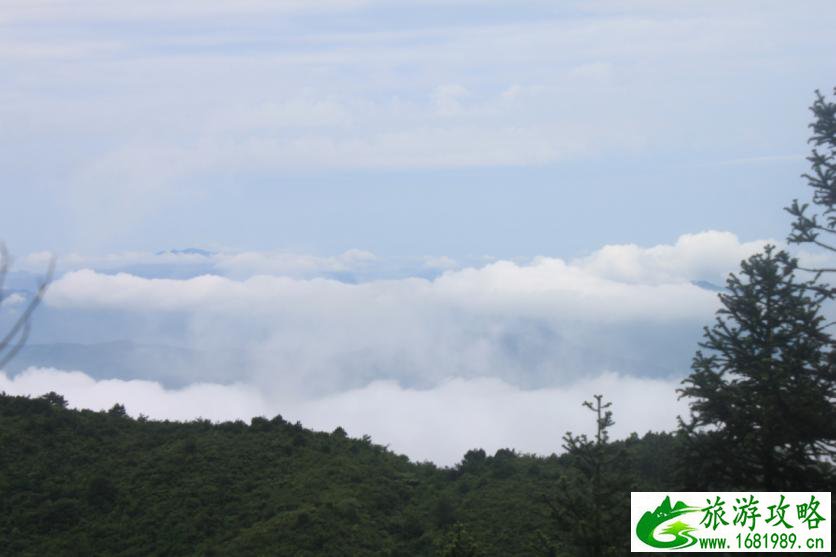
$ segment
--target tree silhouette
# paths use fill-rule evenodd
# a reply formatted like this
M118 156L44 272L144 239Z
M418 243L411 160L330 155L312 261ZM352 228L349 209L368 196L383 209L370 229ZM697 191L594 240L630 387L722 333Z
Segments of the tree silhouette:
M830 102L817 90L816 99L810 109L816 118L809 126L814 131L809 141L814 146L811 154L807 159L811 164L811 172L803 174L813 191L812 202L816 207L810 207L809 203L800 203L796 198L785 210L795 217L788 239L789 243L804 244L813 244L836 254L836 103ZM805 268L818 274L836 272L836 268L828 267ZM836 295L836 289L824 286L818 288L832 298Z
M825 330L825 320L821 313L821 303L827 296L814 280L798 281L795 275L796 261L783 251L767 246L765 251L742 262L739 275L731 274L727 281L727 292L719 295L722 307L718 310L714 326L704 328L704 338L693 360L691 375L683 381L680 397L690 397L690 422L680 421L685 437L684 482L689 488L716 489L806 489L824 485L832 469L823 461L833 458L836 439L836 372L830 357L830 339Z
M596 430L595 439L591 440L585 435L576 436L568 431L563 438L563 447L567 452L567 470L559 480L556 495L544 498L557 529L554 541L541 534L541 549L548 555L557 555L567 551L572 555L595 557L624 554L628 551L625 538L621 536L607 536L604 525L615 524L626 524L629 517L629 488L627 480L615 464L622 455L621 449L614 449L608 442L609 438L608 429L614 425L610 402L603 403L603 395L594 395L595 402L586 401L582 404L596 414Z

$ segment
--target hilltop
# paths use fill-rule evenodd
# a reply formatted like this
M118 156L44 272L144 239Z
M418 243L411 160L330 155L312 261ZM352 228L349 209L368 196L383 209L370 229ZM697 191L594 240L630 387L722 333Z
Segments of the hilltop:
M456 467L440 468L431 463L416 463L372 442L370 438L350 439L340 427L332 433L312 431L278 417L219 423L198 420L186 423L129 418L119 404L107 412L67 409L63 398L53 393L39 398L0 396L0 537L6 541L4 551L17 555L367 555L446 555L455 544L477 551L471 555L538 555L542 536L554 539L556 530L546 502L573 473L572 455L537 457L503 449L490 456L480 449L470 450ZM670 483L673 435L650 434L610 445L633 487L650 490Z

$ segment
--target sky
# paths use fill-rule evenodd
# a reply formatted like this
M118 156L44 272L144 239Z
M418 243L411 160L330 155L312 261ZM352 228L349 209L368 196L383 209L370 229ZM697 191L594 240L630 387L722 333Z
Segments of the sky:
M717 308L716 290L744 257L786 237L790 221L782 207L808 196L803 179L813 90L831 91L836 73L836 7L832 2L604 0L578 2L471 0L180 1L0 0L0 235L15 257L14 294L0 305L0 324L12 320L53 253L60 270L36 319L30 348L0 376L0 390L32 394L59 389L74 405L101 409L123 401L131 413L156 417L229 419L278 414L322 430L340 426L414 457L451 465L474 446L550 454L566 429L588 433L594 424L580 404L600 390L614 398L618 434L671 428L688 406L675 398L701 333Z

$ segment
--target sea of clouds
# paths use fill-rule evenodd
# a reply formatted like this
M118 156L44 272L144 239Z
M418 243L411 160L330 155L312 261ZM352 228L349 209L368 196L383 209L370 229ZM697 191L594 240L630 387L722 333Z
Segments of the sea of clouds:
M56 369L35 365L16 373L0 373L0 392L37 395L52 390L62 393L74 407L105 409L120 401L133 416L187 420L199 417L221 420L279 415L317 429L345 428L354 436L370 434L374 440L412 457L452 465L470 448L482 447L489 451L504 447L543 454L560 451L560 436L567 430L591 433L595 421L581 403L599 392L614 403L616 435L674 428L677 415L687 412L686 401L677 401L676 388L686 374L703 326L710 324L719 305L716 291L741 260L759 250L765 242L741 242L731 233L711 231L681 237L673 244L650 247L611 245L571 262L552 257L461 264L448 258L428 276L375 278L375 267L388 276L387 260L360 251L329 258L269 253L196 253L126 254L101 258L65 257L60 277L50 286L42 316L44 327L69 338L80 323L99 332L99 340L131 338L140 342L155 338L202 355L202 359L185 363L181 381L168 382L140 374L91 377L84 369ZM158 266L163 261L169 266L198 264L203 273L183 278L157 278L118 271L126 267ZM414 262L415 275L424 274L438 257ZM24 305L10 302L2 308L9 318ZM35 269L43 256L35 255L22 262Z

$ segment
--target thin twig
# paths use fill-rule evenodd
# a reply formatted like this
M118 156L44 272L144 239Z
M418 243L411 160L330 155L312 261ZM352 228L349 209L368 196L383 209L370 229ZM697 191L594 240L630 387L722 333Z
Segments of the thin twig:
M26 343L31 331L31 316L41 302L53 278L56 264L56 260L53 256L50 261L46 275L38 286L36 294L5 336L0 341L0 369L13 359ZM10 265L10 257L4 244L0 241L0 304L4 300L3 287ZM16 338L17 341L11 344Z

